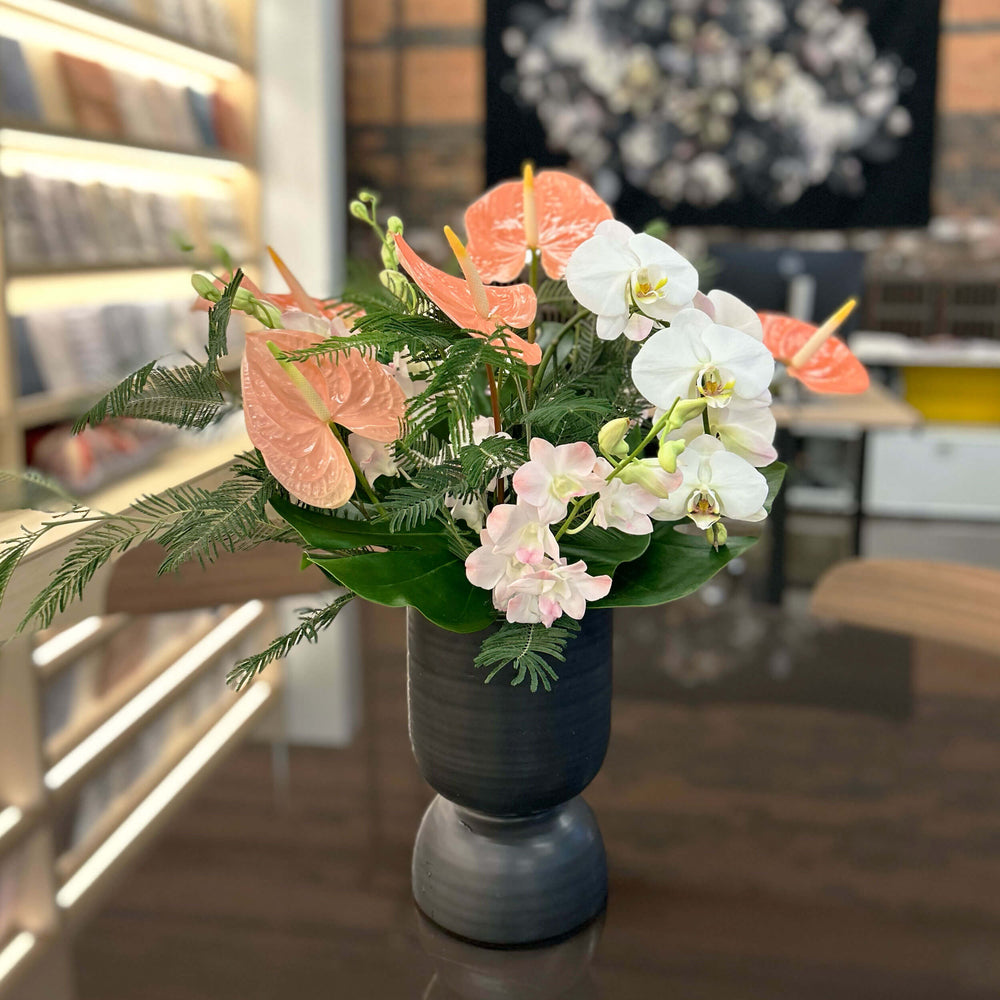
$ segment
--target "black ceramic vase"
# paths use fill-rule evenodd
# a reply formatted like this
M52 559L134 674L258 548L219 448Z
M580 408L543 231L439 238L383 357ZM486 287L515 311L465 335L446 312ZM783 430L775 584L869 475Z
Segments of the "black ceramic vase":
M602 911L607 895L607 870L603 842L594 815L580 795L601 768L609 739L612 684L612 613L590 610L583 619L581 631L566 647L566 662L554 664L560 678L551 692L530 693L527 683L513 687L499 676L487 685L473 663L485 633L462 635L437 628L412 609L408 611L408 695L410 736L417 763L426 781L438 792L425 814L415 842L412 873L415 901L424 914L444 929L474 942L498 946L534 943L570 934Z

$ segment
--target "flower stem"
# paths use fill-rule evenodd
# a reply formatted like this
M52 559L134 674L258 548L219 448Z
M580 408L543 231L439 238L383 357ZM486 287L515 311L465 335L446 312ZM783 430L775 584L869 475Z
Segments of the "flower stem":
M533 291L537 293L538 279L538 274L539 252L533 249L531 252L531 258L529 268L529 284ZM528 327L527 336L528 343L534 343L536 336L536 322L534 317Z
M702 411L702 417L704 433L711 435L712 433L708 415L708 407L706 406Z
M344 451L354 473L358 483L380 515L387 516L387 512L378 499L367 479L359 467L350 450L343 438L335 422L331 421L329 425L332 432Z
M550 361L554 355L558 344L564 335L574 328L576 324L588 314L588 310L582 308L556 332L553 339L544 352L539 364L533 371L529 371L528 390L529 400L533 399L535 386L541 383L542 377Z
M678 396L672 405L654 425L650 431L635 449L624 459L619 463L607 478L609 482L615 478L639 457L649 443L656 438L669 421L680 400Z
M490 397L495 434L500 434L502 430L499 393L493 365L485 365L489 385ZM502 504L504 500L504 492L502 478L498 476L495 496L497 504Z
M580 509L586 501L593 494L589 494L575 501L566 518L555 534L555 540L558 542L561 537L566 534L569 528ZM580 530L586 525L580 525Z

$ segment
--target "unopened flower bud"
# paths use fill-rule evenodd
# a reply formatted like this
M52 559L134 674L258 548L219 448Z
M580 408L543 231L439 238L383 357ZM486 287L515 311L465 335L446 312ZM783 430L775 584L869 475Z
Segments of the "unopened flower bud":
M352 215L362 221L369 222L370 218L368 208L360 200L352 200L349 206L349 210Z
M391 270L397 269L398 265L398 259L394 244L387 240L383 244L380 252L381 258L384 268Z
M277 329L282 327L281 313L274 305L257 299L253 299L249 311L254 318L263 325L271 329Z
M598 443L601 453L609 459L622 459L628 455L628 445L624 442L629 429L629 418L622 417L608 422L600 428L598 435Z
M699 399L688 399L679 401L674 408L664 430L668 432L680 428L690 420L700 415L707 405L707 399L701 398Z
M705 532L708 542L716 549L726 544L728 536L728 532L724 524L718 521L711 526Z
M218 302L221 297L221 293L214 283L213 279L209 276L203 273L197 272L192 275L191 280L192 287L200 297L212 302Z
M363 188L358 194L358 199L364 203L373 205L377 204L378 196L374 193Z
M643 459L631 463L621 470L619 477L625 484L637 484L651 494L661 499L667 499L671 491L669 479L665 476L656 459Z
M402 234L404 230L403 221L397 216L393 215L388 218L386 225L387 231L392 234Z
M662 442L658 454L658 464L666 471L672 473L676 472L677 462L677 458L684 450L686 446L686 442L682 440L670 440Z
M388 289L394 296L405 304L412 305L414 301L413 291L410 282L399 271L388 269L380 272L379 279L382 285Z

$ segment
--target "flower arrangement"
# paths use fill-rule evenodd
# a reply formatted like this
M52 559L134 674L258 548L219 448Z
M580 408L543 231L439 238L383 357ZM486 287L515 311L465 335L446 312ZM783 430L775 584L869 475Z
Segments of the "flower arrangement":
M193 284L210 317L206 357L172 369L152 362L130 375L76 422L78 430L113 417L136 417L201 429L242 406L253 450L236 458L231 477L216 488L178 487L112 515L74 503L33 530L0 543L0 598L25 553L44 532L68 523L86 524L50 583L33 600L23 621L46 625L82 591L100 565L131 546L154 539L166 550L162 571L273 541L299 546L341 592L329 605L305 612L297 627L236 666L230 680L240 687L301 640L313 640L354 596L393 606L410 606L441 628L468 633L489 629L476 662L487 680L512 665L512 683L551 689L564 645L589 609L660 604L689 594L756 541L741 525L765 518L781 481L769 395L777 356L791 375L822 391L860 391L868 377L833 333L851 304L818 329L781 317L763 317L725 291L699 292L697 270L665 242L622 225L588 185L557 170L534 174L529 165L522 176L488 191L465 212L466 245L446 227L460 276L434 268L408 244L399 218L379 222L376 196L363 192L350 208L378 236L383 267L378 279L328 301L312 298L277 255L273 256L291 291L266 295L243 274L195 274ZM232 310L244 311L261 326L247 335L238 393L220 370Z

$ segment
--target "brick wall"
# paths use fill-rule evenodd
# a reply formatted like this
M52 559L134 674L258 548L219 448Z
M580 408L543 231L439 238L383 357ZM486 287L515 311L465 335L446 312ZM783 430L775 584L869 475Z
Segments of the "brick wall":
M403 215L414 243L434 255L444 249L440 226L454 220L483 187L484 60L480 46L485 0L345 0L348 190L368 185L383 194L386 207ZM935 209L940 216L988 216L1000 222L1000 0L944 0ZM361 251L361 228L352 234L352 251Z

